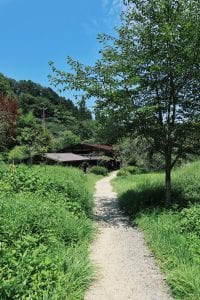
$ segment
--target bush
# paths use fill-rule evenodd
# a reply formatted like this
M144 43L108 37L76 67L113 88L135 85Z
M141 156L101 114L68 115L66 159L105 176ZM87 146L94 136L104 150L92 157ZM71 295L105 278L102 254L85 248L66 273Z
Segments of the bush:
M70 211L76 212L81 211L85 213L86 215L91 216L92 212L92 198L86 186L86 181L82 173L72 168L70 176L67 176L70 169L65 167L66 175L63 176L65 180L59 180L56 173L49 173L53 167L48 167L48 172L42 172L40 167L29 168L25 166L16 166L13 173L5 172L0 175L3 181L0 181L0 186L7 184L8 190L12 193L30 192L40 194L44 196L47 196L54 201L62 198L66 203L66 207L68 207ZM63 172L64 168L59 168L53 168L59 170Z
M72 168L56 167L45 167L35 166L30 168L23 166L16 168L12 174L5 172L1 174L0 183L0 233L1 237L0 246L0 298L5 300L10 299L82 299L84 291L89 284L91 274L91 270L88 260L88 243L92 236L93 230L92 221L88 217L91 213L92 202L91 195L87 189L87 181L81 171Z
M93 166L92 168L91 166L90 172L97 175L101 175L105 176L108 175L108 169L104 167L100 166Z
M13 191L14 192L18 193L24 191L35 192L41 189L44 184L42 179L37 172L30 171L30 169L23 167L17 167L14 171L14 172L7 176L7 180L10 184Z
M200 239L200 205L195 205L191 207L183 209L180 214L182 219L181 222L181 226L182 232L187 232L192 234L196 234Z
M117 145L115 146L118 154L119 159L124 163L122 164L133 166L137 165L139 168L143 169L147 172L155 171L159 171L164 169L164 165L163 158L160 153L155 153L157 152L153 151L149 144L146 140L140 137L132 138L134 137L126 137L120 140L119 140Z
M117 176L126 176L133 175L137 174L144 173L143 170L136 166L126 166L128 167L124 167L119 170L117 174Z

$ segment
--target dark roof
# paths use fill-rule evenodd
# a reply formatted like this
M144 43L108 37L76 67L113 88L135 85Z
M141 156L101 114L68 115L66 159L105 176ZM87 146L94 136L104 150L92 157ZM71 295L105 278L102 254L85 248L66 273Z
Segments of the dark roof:
M46 153L44 156L49 159L59 162L67 162L84 161L89 160L89 158L87 157L81 156L76 154L70 153Z
M115 151L112 146L103 144L74 144L76 145L72 145L65 148L60 151L62 153L74 153L80 155L88 155L88 153L96 155L100 154L109 155L113 155Z
M104 162L112 160L112 157L104 156L100 155L102 156L98 156L90 155L92 156L88 156L90 160L92 160L99 161L97 160L106 161Z
M112 151L110 152L114 151L113 147L108 145L102 144L85 144L87 147L87 145L96 149L110 151Z

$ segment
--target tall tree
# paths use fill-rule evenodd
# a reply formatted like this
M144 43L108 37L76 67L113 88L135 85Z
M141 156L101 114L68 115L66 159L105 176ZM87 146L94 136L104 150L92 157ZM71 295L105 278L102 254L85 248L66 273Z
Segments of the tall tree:
M0 74L0 94L8 98L12 98L14 95L14 94L11 88L8 78L6 78L1 72Z
M96 108L99 120L108 120L112 125L116 124L122 131L135 132L144 137L155 151L163 155L165 163L165 184L166 190L165 203L169 206L171 199L171 171L178 159L190 152L200 151L200 97L199 93L200 87L200 4L199 0L130 0L126 2L127 8L122 16L122 25L117 31L117 37L112 37L105 35L98 36L103 46L100 58L93 67L85 66L69 57L68 62L72 69L72 73L67 73L57 70L52 63L52 68L56 75L51 81L55 84L63 84L65 88L85 91L85 97L96 97L97 101Z

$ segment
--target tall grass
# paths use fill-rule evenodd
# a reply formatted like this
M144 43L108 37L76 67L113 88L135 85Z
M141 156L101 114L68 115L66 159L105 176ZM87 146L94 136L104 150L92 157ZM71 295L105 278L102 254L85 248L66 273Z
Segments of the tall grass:
M101 175L96 175L92 173L88 173L86 176L86 185L89 191L90 195L94 196L93 195L95 191L95 188L96 182L102 178L104 177Z
M120 197L120 205L122 209L130 215L136 215L137 213L146 209L150 209L160 208L164 207L164 173L151 173L149 174L145 174L130 176L121 176L116 178L113 182L113 184L117 191ZM172 174L172 207L181 208L192 204L200 201L200 182L199 178L200 170L200 162L190 164L186 165L176 170Z
M0 175L0 299L67 299L71 300L78 299L83 299L83 295L91 280L92 270L88 258L88 246L94 232L93 224L91 219L92 213L92 185L95 181L95 177L90 185L87 178L82 172L77 169L53 166L35 166L31 167L19 166L11 174L8 169L4 168Z
M113 184L119 195L119 200L121 208L131 217L132 222L138 225L143 231L146 239L167 277L167 281L171 287L174 297L181 300L200 300L200 224L199 220L200 212L200 162L190 164L186 165L174 171L172 178L173 183L172 202L171 208L167 210L163 207L164 189L164 174L147 174L123 177L119 177L114 180Z

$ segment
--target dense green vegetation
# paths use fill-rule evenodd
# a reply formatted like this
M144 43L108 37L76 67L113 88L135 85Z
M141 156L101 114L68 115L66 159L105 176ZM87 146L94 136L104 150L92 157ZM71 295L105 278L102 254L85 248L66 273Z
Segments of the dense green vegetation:
M92 196L96 179L95 175L89 175L90 183L87 176L77 169L52 166L35 166L31 167L21 166L9 170L6 165L0 172L0 234L1 238L0 259L0 299L83 299L83 294L91 279L91 268L88 259L88 244L93 235L94 229L91 218L93 205Z
M88 173L86 176L87 180L87 187L91 195L93 195L95 191L95 187L96 181L102 178L102 176L100 175L96 175L92 173Z
M80 100L77 106L70 100L59 96L51 89L26 80L16 81L0 74L0 104L2 108L0 112L0 159L12 161L33 163L33 158L41 157L47 151L61 151L71 145L81 142L98 142L115 144L120 161L127 167L123 168L113 183L119 194L121 208L142 228L149 243L164 270L168 275L168 281L177 299L192 300L200 300L200 255L199 251L200 241L199 227L200 205L200 163L194 163L171 172L189 156L200 155L200 45L199 41L200 31L200 0L124 0L125 8L122 14L121 23L114 36L101 33L98 37L100 45L99 57L92 67L68 57L68 72L64 72L56 68L54 62L49 62L53 73L49 76L52 86L61 87L61 91L70 90L75 91ZM54 167L36 167L30 168L23 166L11 171L0 171L0 219L1 247L0 292L3 299L38 299L38 295L44 299L82 299L83 292L88 285L91 271L87 259L87 247L93 231L90 218L92 214L91 192L94 188L95 174L107 175L107 169L97 166L93 167L90 175L91 183L87 183L87 177L77 170ZM88 99L96 100L94 121L84 102ZM150 169L161 173L147 174Z
M93 174L105 176L108 175L108 169L106 167L100 166L94 166L90 168L90 173L94 173Z
M115 35L100 34L98 38L101 48L99 57L93 65L89 66L84 64L69 57L67 61L69 72L64 72L58 69L51 63L53 73L52 84L59 85L64 89L78 90L87 98L96 98L96 105L95 110L97 119L101 125L101 134L115 144L121 138L127 137L144 139L153 152L160 156L165 173L165 205L169 205L171 201L171 172L177 161L184 158L189 153L193 154L199 151L200 143L200 99L199 95L200 79L199 67L200 63L200 47L199 40L200 30L199 26L200 18L200 4L198 0L150 0L146 1L136 0L124 0L125 8L122 14L120 27L116 28Z
M167 275L167 281L171 287L175 298L181 300L196 300L200 299L200 225L200 162L190 164L186 165L174 171L172 177L174 185L172 192L172 206L167 211L164 207L164 191L163 180L164 174L158 173L122 176L116 178L113 182L114 187L117 191L119 195L119 202L121 207L130 217L133 223L138 225L144 232L146 238L161 267Z
M60 96L50 88L46 88L29 80L22 80L18 81L6 77L0 73L0 95L6 99L6 104L3 105L5 111L5 106L14 101L18 104L18 114L16 119L16 113L10 111L10 116L14 116L17 122L13 122L12 131L14 132L11 138L11 143L8 138L5 140L4 147L1 146L0 150L6 152L11 149L13 149L9 158L11 159L20 160L23 158L28 158L49 151L58 151L71 145L83 141L92 140L95 129L95 123L92 119L91 112L87 109L84 101L82 100L76 105L70 100ZM0 130L0 136L5 135L8 123L4 113L4 118L0 117L0 121L1 125Z
M117 176L124 176L133 175L137 174L144 173L144 171L136 166L125 166L127 167L123 167L118 171Z

